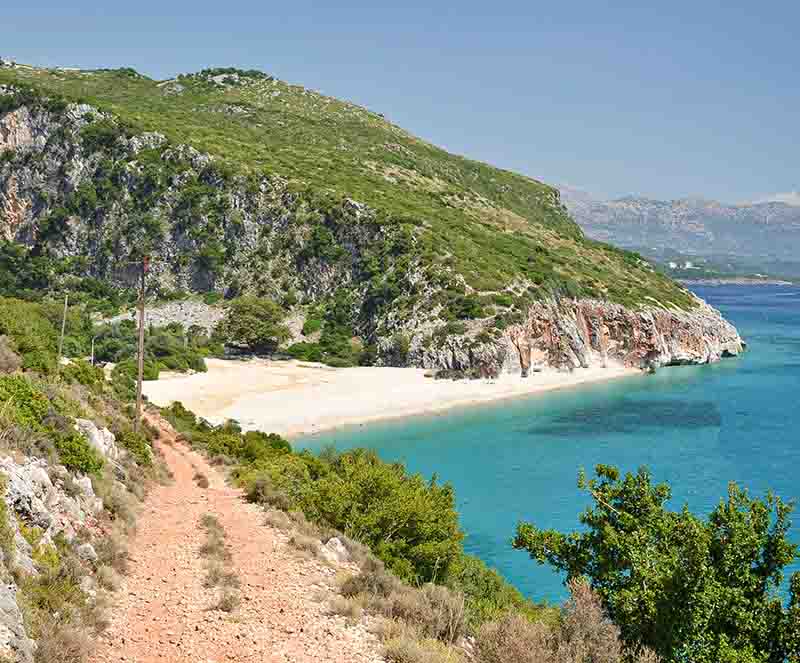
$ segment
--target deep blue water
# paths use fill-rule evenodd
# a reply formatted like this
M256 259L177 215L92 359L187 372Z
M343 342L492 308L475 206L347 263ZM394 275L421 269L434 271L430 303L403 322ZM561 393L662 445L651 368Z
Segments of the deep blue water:
M800 497L800 289L787 286L722 286L696 289L698 293L732 319L749 345L746 355L710 366L661 369L656 375L646 375L431 416L344 429L299 441L302 446L317 448L330 443L341 449L359 446L374 448L384 459L404 462L410 470L429 476L434 473L455 486L467 551L482 558L533 599L561 600L565 595L561 577L512 548L509 543L519 519L566 531L576 528L578 514L588 503L575 486L579 468L590 470L598 463L613 464L630 471L647 464L657 481L668 481L673 489L672 509L687 503L694 512L709 512L726 493L728 481L735 480L760 496L770 489L786 499ZM800 512L791 537L800 542Z

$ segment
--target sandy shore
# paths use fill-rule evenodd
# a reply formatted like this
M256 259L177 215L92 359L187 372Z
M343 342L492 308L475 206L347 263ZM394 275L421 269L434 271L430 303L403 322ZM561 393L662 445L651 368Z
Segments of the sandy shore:
M255 429L292 436L376 420L435 412L449 408L487 402L637 374L636 370L617 366L587 368L568 373L551 370L533 374L528 378L507 374L495 380L450 381L426 378L424 369L361 367L341 369L293 361L237 361L209 359L208 372L191 375L167 375L156 381L144 383L144 392L151 401L162 406L177 400L199 415L214 423L235 418L245 430Z

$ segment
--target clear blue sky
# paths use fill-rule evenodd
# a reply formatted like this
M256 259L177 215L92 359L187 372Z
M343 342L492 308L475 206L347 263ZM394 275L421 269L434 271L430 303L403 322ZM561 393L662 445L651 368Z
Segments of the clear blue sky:
M131 67L159 79L212 66L255 67L292 82L367 106L413 132L455 152L538 177L550 183L566 183L604 195L640 194L663 198L700 194L732 202L800 188L800 47L800 2L702 0L640 3L498 1L315 2L311 0L234 0L207 2L172 0L126 2L79 0L12 0L4 5L0 27L0 55L42 66Z

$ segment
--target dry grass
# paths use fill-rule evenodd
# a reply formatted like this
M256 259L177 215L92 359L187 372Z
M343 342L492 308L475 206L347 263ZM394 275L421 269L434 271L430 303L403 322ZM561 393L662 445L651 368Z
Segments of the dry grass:
M289 540L290 545L299 550L310 553L313 555L317 555L321 545L320 540L318 539L300 534L294 534Z
M428 584L419 589L406 586L402 586L393 590L386 597L375 596L368 602L371 610L390 619L398 620L412 627L424 637L438 640L447 644L456 643L466 631L464 596L441 586Z
M240 606L241 600L239 592L228 588L224 588L221 597L215 605L214 609L230 613Z
M619 629L606 616L599 597L585 582L573 581L570 585L571 597L565 607L561 623L551 627L542 623L532 623L521 615L510 613L496 621L483 624L478 633L476 643L477 663L584 663L588 661L596 661L600 663L658 663L659 659L652 651L626 652L621 641Z
M209 609L227 612L233 612L239 605L241 601L239 592L240 581L237 575L228 565L231 559L231 554L225 543L225 532L223 526L213 514L205 514L201 519L201 525L206 531L206 539L200 550L200 554L207 558L206 575L204 586L211 589L216 588L220 590L217 600Z
M285 512L277 510L271 509L266 511L264 524L269 527L270 527L282 530L287 530L291 529L293 525L292 522Z
M203 489L208 489L210 485L209 481L206 475L198 471L197 470L194 474L193 478L195 482L198 486Z
M99 539L94 545L98 558L97 562L100 567L105 566L109 567L118 573L123 574L127 571L128 557L127 539L123 530L120 526L116 526Z
M352 622L357 622L363 616L364 610L364 601L360 598L349 598L341 596L336 596L328 603L328 609L329 613L345 617Z
M349 597L363 594L372 597L385 597L402 587L401 581L386 570L382 562L370 555L362 565L359 574L350 577L343 583L341 590L343 595Z
M385 642L383 652L386 659L394 663L460 663L464 659L458 651L436 640L426 639L418 639L403 636ZM505 663L518 663L515 661L509 660Z
M96 579L101 588L114 592L118 591L122 583L122 579L118 572L111 566L107 565L102 565L97 568L96 575Z
M62 624L54 620L46 628L42 628L41 636L37 640L37 647L34 657L35 663L84 663L87 659L92 650L92 642L85 630L74 625Z
M204 585L209 588L215 587L240 588L240 581L235 572L227 569L224 564L217 560L210 560L206 567L207 573Z

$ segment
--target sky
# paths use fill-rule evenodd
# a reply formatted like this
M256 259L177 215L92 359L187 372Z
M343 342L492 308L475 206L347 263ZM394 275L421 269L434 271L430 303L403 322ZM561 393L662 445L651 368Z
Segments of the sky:
M451 151L529 175L552 184L573 186L603 197L642 195L663 199L698 196L732 202L762 199L800 189L800 48L800 2L762 1L579 2L406 0L402 3L233 0L210 2L171 0L126 2L6 0L0 21L0 56L35 65L89 68L131 66L152 78L164 79L213 65L260 69L285 80L366 106L412 132Z

